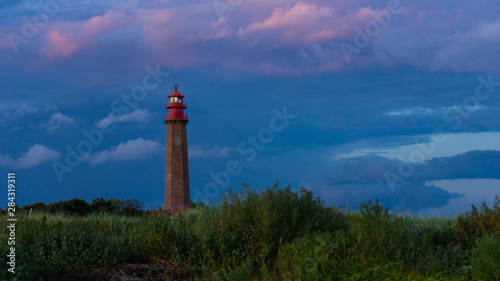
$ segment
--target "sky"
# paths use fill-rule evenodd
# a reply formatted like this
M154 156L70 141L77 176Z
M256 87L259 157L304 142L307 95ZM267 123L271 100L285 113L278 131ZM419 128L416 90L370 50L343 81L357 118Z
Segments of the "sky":
M344 0L330 1L195 0L191 1L137 0L7 0L0 3L0 174L15 172L17 181L16 201L18 205L82 198L88 201L99 197L141 200L148 210L163 206L164 190L166 127L163 123L167 98L177 83L187 105L191 201L215 203L229 190L239 191L243 182L260 191L278 181L281 188L288 184L297 192L302 185L329 204L345 208L356 208L361 202L378 198L383 205L398 212L448 216L470 210L470 204L492 203L500 188L500 9L497 1L431 0ZM0 199L6 206L7 194Z

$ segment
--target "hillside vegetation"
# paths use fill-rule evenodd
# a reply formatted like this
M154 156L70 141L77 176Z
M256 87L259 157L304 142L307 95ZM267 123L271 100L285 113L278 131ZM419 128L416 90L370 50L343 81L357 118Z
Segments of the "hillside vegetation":
M292 192L289 186L279 190L277 183L261 192L252 191L247 184L244 192L226 194L219 205L209 207L198 203L188 212L173 217L162 215L158 212L142 211L142 206L137 200L96 199L90 204L78 199L46 205L42 203L26 206L19 212L16 233L16 274L9 273L5 262L0 273L0 280L49 280L57 273L63 271L71 275L88 266L107 266L115 264L149 262L168 262L180 273L196 279L217 280L500 280L500 200L497 195L493 208L484 205L479 209L473 206L471 211L451 218L414 216L388 213L377 201L362 203L357 211L343 212L334 207L328 207L305 188L298 193ZM6 259L8 243L1 243L1 255ZM2 241L7 241L8 233L4 230L0 235ZM0 223L5 230L7 224L5 214Z

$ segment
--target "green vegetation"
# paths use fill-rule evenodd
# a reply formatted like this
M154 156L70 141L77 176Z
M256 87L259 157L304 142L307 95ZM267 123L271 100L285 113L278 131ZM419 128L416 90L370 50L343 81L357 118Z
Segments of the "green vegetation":
M496 196L493 210L484 204L479 211L473 206L471 211L451 218L439 218L391 214L376 201L362 203L358 211L345 213L334 207L327 207L308 190L303 189L298 193L292 192L289 186L278 190L277 183L261 192L254 192L245 184L245 192L229 192L216 207L198 203L188 212L172 217L149 211L141 211L142 205L135 200L97 199L90 204L78 199L47 205L39 203L24 207L18 215L16 234L16 275L7 272L7 265L3 262L0 280L49 280L51 275L60 270L74 270L84 266L117 264L127 262L170 261L185 273L199 279L212 280L500 280L500 198ZM8 252L8 243L1 243L1 255L5 258ZM0 235L1 241L6 241L8 233L4 231ZM2 228L6 229L6 217L0 223Z
M57 202L47 205L42 202L35 203L30 205L26 205L21 208L21 211L28 212L36 212L56 214L64 214L69 215L84 216L101 213L118 215L135 216L141 215L145 212L141 210L145 206L136 199L119 200L121 199L111 198L107 200L102 197L98 199L93 199L91 205L82 199L75 198L70 200ZM2 210L2 214L6 214L6 210Z

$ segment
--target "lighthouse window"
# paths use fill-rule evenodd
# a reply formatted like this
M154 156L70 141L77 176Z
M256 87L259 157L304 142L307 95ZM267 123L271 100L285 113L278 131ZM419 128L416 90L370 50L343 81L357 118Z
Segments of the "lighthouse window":
M176 145L179 145L179 137L176 137Z

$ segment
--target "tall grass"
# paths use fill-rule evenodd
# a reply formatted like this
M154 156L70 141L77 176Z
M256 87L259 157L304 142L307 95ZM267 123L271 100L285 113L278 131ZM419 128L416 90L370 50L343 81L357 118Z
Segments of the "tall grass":
M125 262L170 261L185 273L204 280L425 280L499 280L500 241L498 236L500 203L497 196L493 210L483 206L481 213L476 210L451 218L439 218L391 214L376 201L361 204L358 211L342 212L334 207L328 207L308 190L304 189L293 193L288 185L280 190L277 183L261 192L255 192L244 184L245 192L229 192L219 205L209 207L198 204L188 212L173 216L165 216L149 212L135 217L107 214L103 212L85 216L26 211L18 215L16 246L16 275L8 273L4 262L0 276L0 280L50 280L50 276L60 270L73 270L83 266L116 264ZM2 255L6 257L9 246L4 242L0 249ZM1 232L0 239L6 241L8 232ZM6 219L2 218L0 226L6 228Z

